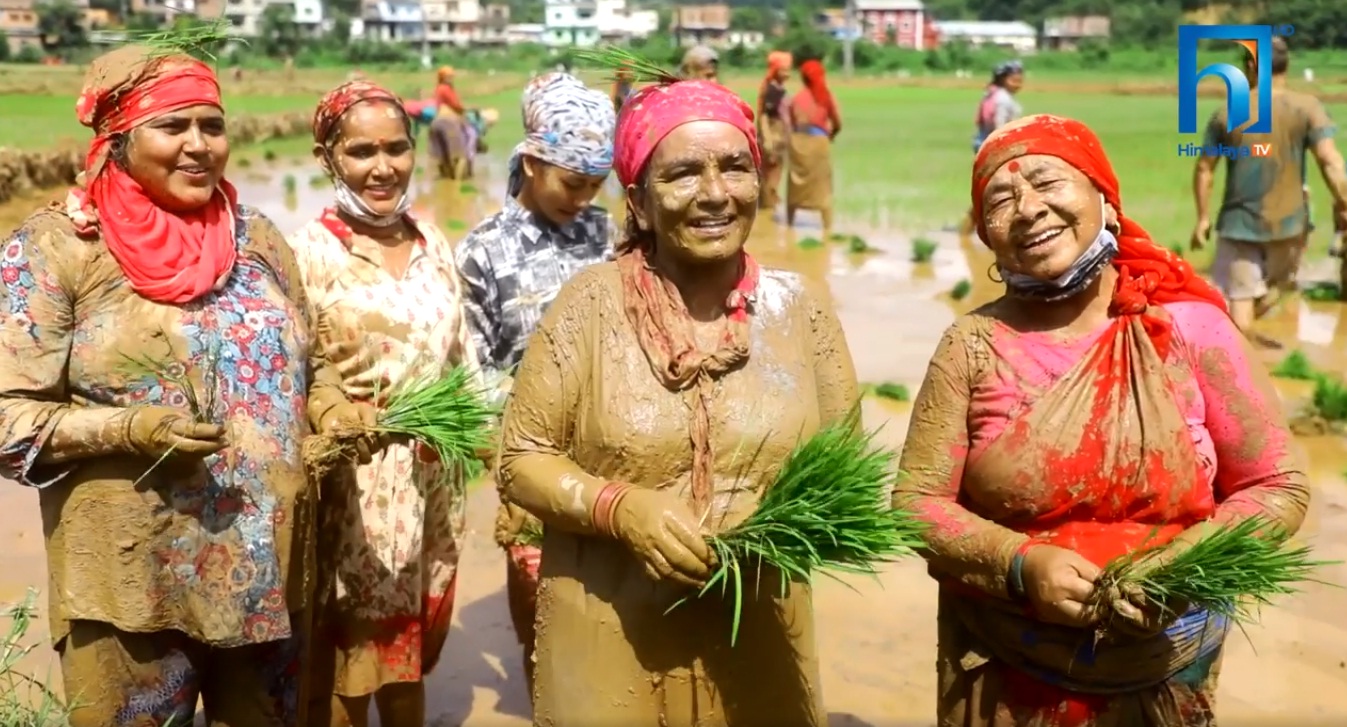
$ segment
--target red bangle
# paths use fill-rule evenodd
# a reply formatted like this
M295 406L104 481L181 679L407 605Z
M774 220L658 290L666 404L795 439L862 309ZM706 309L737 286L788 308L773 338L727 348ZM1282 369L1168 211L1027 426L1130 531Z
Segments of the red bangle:
M591 520L594 528L603 535L613 536L611 518L615 502L626 489L631 486L624 483L616 482L608 482L599 493L594 502L591 512Z

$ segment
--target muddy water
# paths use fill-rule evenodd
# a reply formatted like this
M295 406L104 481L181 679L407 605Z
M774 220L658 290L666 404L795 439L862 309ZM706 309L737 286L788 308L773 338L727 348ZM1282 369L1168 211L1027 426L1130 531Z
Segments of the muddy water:
M935 234L940 246L931 264L910 263L910 241L891 227L900 221L873 214L864 227L840 225L839 230L862 235L879 253L851 256L838 245L802 250L799 240L820 234L807 217L797 232L783 230L764 215L755 230L750 249L766 264L793 269L827 283L848 336L861 380L903 382L915 393L939 334L957 315L999 294L986 272L992 259L978 244ZM853 579L848 586L823 580L816 593L825 696L833 725L934 725L935 589L918 560L890 566L878 579ZM1222 678L1220 711L1225 725L1342 723L1347 714L1347 625L1340 615L1347 606L1347 589L1312 586L1265 612L1262 624L1231 638ZM519 650L510 626L504 591L504 562L491 537L496 493L481 487L470 497L468 541L463 558L455 621L441 665L428 681L429 713L436 725L521 726L529 723ZM3 482L0 486L0 601L17 599L30 587L46 587L35 493ZM1340 437L1302 439L1313 463L1315 498L1304 531L1322 557L1347 561L1347 446ZM258 206L288 233L310 218L330 199L326 186L309 182L315 170L307 160L282 160L273 165L240 171L234 177L244 200ZM489 193L419 179L417 211L445 225L452 239L498 207L504 172L500 159L487 159L474 186ZM1268 325L1270 333L1305 350L1316 364L1341 372L1347 316L1337 304L1297 303L1286 305ZM901 446L907 415L906 405L869 401L865 412L870 426L887 423L880 436L893 446ZM28 663L35 674L57 669L48 649L42 647ZM1289 411L1309 394L1304 385L1281 383ZM0 207L0 231L8 230L28 210ZM954 302L948 293L961 279L971 282L971 295ZM1347 566L1335 566L1322 573L1326 580L1347 584ZM1282 354L1267 354L1269 364Z

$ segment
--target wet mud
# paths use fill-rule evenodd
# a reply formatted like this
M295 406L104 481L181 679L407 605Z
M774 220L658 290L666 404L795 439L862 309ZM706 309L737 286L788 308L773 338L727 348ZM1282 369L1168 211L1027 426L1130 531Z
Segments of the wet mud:
M926 234L939 245L930 263L912 263L912 240L893 229L853 226L839 219L837 231L860 235L876 252L852 255L845 244L830 243L806 249L800 241L821 235L816 216L801 215L797 231L785 230L764 213L755 228L749 247L762 264L792 269L826 285L850 344L860 382L901 382L915 395L940 334L958 315L994 298L999 292L986 273L992 260L980 244L949 233ZM936 590L919 559L888 566L877 579L820 580L815 589L816 622L823 694L832 726L933 726L935 700ZM1262 612L1262 622L1230 637L1221 677L1218 711L1225 726L1273 724L1341 725L1347 717L1347 634L1347 588L1311 584ZM440 664L427 682L429 724L442 726L513 727L530 724L520 649L511 627L505 591L505 556L492 540L497 497L493 486L476 486L469 499L467 541L460 569L454 624ZM1301 534L1323 559L1347 561L1347 439L1327 435L1296 438L1309 456L1313 500ZM20 600L28 588L46 589L47 582L36 493L10 482L0 484L0 603ZM243 200L258 206L288 233L313 217L331 198L309 159L284 159L233 174ZM1347 312L1341 304L1292 300L1261 324L1266 332L1303 351L1320 370L1342 372L1347 361ZM418 179L416 212L440 223L452 241L499 206L505 172L501 158L479 159L479 178L467 185ZM909 405L870 397L864 406L868 426L884 425L879 437L894 448L903 445ZM59 692L59 665L44 643L24 662L28 674L51 675ZM1311 393L1306 382L1276 381L1287 412L1299 411ZM31 208L0 207L0 232L5 232ZM1330 583L1347 584L1347 565L1335 565L1319 574ZM1270 367L1287 354L1282 351L1262 354ZM969 292L958 301L950 292L964 281ZM45 640L41 619L28 640Z

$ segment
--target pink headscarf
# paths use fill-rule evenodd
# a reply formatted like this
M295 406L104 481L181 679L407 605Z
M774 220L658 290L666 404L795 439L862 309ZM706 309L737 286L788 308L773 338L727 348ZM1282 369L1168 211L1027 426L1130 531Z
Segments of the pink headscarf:
M748 140L755 165L761 167L761 154L757 140L752 108L733 92L717 83L699 79L647 86L633 93L623 105L616 127L614 170L623 187L638 181L657 145L677 127L690 122L707 120L727 122L740 130Z

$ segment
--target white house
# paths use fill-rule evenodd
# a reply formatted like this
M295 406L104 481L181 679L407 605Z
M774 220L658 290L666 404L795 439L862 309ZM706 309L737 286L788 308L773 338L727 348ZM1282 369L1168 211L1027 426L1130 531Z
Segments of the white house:
M535 43L540 44L544 42L547 30L545 24L537 23L513 23L508 25L505 30L506 42L510 44L525 43Z
M1031 54L1036 50L1038 43L1038 33L1030 24L1020 21L935 21L934 26L942 42L963 40L974 46L998 46L1014 50L1022 54Z
M614 40L628 40L634 38L645 38L657 32L659 24L658 12L653 10L640 10L632 8L625 0L596 0L596 21L600 38Z
M256 37L261 31L261 19L266 9L272 5L289 7L292 20L299 27L302 34L309 36L318 36L323 29L325 16L322 0L225 0L223 14L230 24L232 32L243 37ZM176 0L180 3L189 3L193 0Z
M478 29L482 22L482 6L479 0L423 0L427 37L431 44L436 47L449 45L465 47L478 35Z
M364 4L360 36L370 40L393 43L420 42L423 34L423 5L419 2L411 0L378 0ZM357 34L353 23L352 36Z
M543 42L547 45L553 47L573 46L580 47L591 47L596 45L600 39L598 21L598 0L546 0L545 9L545 31Z

